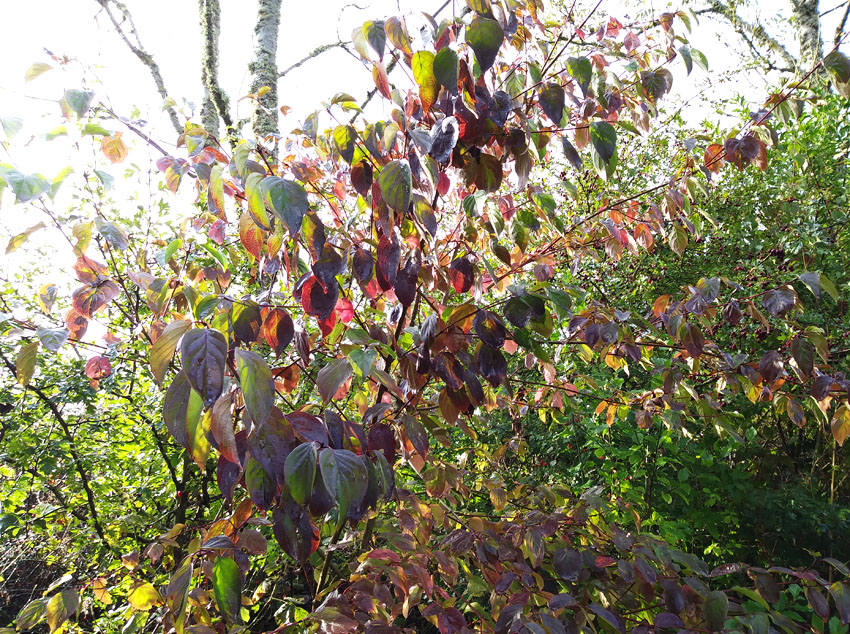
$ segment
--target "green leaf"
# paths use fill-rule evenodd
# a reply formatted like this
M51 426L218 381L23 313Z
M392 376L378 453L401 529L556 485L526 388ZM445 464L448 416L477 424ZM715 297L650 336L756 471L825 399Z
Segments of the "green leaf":
M465 39L473 50L482 74L492 67L504 39L504 31L496 20L479 16L476 16L467 27L465 31Z
M358 348L351 351L348 355L353 363L355 368L362 378L368 378L377 359L378 353L376 349L370 347L364 349Z
M86 136L86 135L97 136L111 136L113 133L103 127L98 123L88 123L81 129L81 135Z
M255 425L262 425L268 418L274 403L275 390L270 368L262 357L253 352L238 349L235 354L236 364L240 385L242 390L246 408L252 420Z
M288 485L291 496L297 502L303 506L308 502L312 494L318 459L318 442L305 442L295 447L286 458L284 469L285 481Z
M181 345L181 353L184 372L191 386L202 398L205 407L210 407L218 398L222 392L224 385L224 376L228 346L225 338L220 332L208 328L189 330L183 337Z
M129 238L125 231L117 224L106 220L98 216L94 219L95 226L99 232L106 240L112 248L123 251L129 247Z
M692 57L694 61L703 71L708 72L708 61L705 55L700 51L691 47L690 51Z
M588 58L570 57L566 63L566 67L568 74L576 80L584 96L587 96L588 89L592 76L592 66L591 62Z
M707 623L711 631L721 631L727 618L729 605L728 598L724 592L720 591L712 591L706 597L703 608L703 612Z
M317 388L325 403L329 402L337 391L352 374L352 368L349 362L346 358L333 359L318 372L316 380Z
M19 383L25 387L29 384L34 374L37 358L37 354L40 342L36 340L21 346L16 358L16 376Z
M840 51L836 50L828 54L823 61L823 66L834 76L836 80L842 83L846 83L850 82L850 58Z
M255 172L250 172L245 181L245 194L248 204L248 211L255 224L265 231L269 231L271 227L263 196L261 189L262 175Z
M39 327L36 331L36 334L43 347L51 352L57 352L68 339L70 333L67 328L59 328L51 329Z
M181 338L191 326L191 321L182 319L168 323L151 347L150 358L150 363L152 372L156 381L161 385L166 371Z
M90 91L73 89L66 90L60 104L64 114L69 117L71 112L75 112L81 118L89 109L94 93Z
M590 138L592 146L603 161L607 164L613 155L616 149L617 136L615 128L610 124L604 121L595 121L590 124Z
M668 242L672 250L681 257L688 243L688 239L687 234L684 229L680 224L676 223L669 235Z
M379 185L384 199L388 206L398 213L402 214L406 212L411 202L412 178L410 167L406 161L396 160L386 165L379 174Z
M679 52L685 64L686 69L688 76L691 72L693 67L693 59L690 46L685 45L679 48Z
M447 89L451 94L457 94L458 90L458 57L456 52L449 47L445 47L438 52L433 61L433 69L434 75L439 83Z
M47 599L37 599L30 602L23 607L18 614L15 621L15 626L17 630L30 630L42 620L46 614Z
M545 113L555 126L559 125L562 117L565 104L565 96L564 89L557 83L552 82L547 84L539 92L539 103Z
M76 613L79 603L79 596L76 590L65 590L51 597L46 606L46 617L51 633L58 628L71 616Z
M295 236L300 230L303 218L308 208L307 192L299 183L274 176L267 176L261 183L260 188L267 203L273 211L288 227L291 235Z
M216 559L213 569L213 579L212 583L217 606L228 622L241 622L241 574L235 561L228 557L220 556Z
M34 174L26 175L17 170L11 169L0 171L0 179L6 182L15 194L18 202L27 202L37 198L50 189L50 183L42 176L38 174Z
M333 133L333 140L341 156L347 163L351 164L356 146L357 133L354 127L350 125L341 125L336 127Z
M386 41L386 33L383 21L366 21L362 27L363 33L370 47L378 53L379 59L383 57Z
M23 127L23 120L18 117L4 117L0 119L0 123L8 139L12 139Z
M336 502L339 509L337 521L337 527L341 526L349 514L363 508L363 498L366 494L368 482L368 473L365 464L360 457L349 451L345 450L326 448L320 452L319 457L322 478L328 491Z

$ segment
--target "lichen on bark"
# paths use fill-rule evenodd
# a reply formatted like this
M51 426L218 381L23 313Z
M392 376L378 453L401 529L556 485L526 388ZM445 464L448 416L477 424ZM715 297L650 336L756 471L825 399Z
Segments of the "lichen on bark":
M259 100L252 118L252 130L258 142L269 134L278 133L278 100L277 89L278 73L276 61L281 5L281 0L260 0L255 30L256 46L253 60L249 66L252 77L251 92L255 94L266 85L269 89Z

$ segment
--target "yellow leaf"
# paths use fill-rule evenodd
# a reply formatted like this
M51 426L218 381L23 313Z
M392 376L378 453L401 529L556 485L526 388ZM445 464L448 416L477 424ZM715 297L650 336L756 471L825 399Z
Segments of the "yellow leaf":
M92 581L92 588L95 599L106 605L112 604L112 597L106 586L106 579L103 577L98 577Z
M114 135L102 138L101 147L104 154L113 164L122 162L128 156L128 149L121 138L122 133L117 131Z
M850 408L847 403L843 403L835 411L831 424L831 430L834 437L839 446L843 446L844 442L850 435Z
M39 341L37 340L26 344L21 347L16 358L16 373L18 382L25 387L29 384L33 376L35 369L39 345Z
M134 588L128 596L128 601L133 608L140 611L146 611L161 603L162 600L159 594L152 584L148 583L143 583Z
M46 63L42 62L36 62L29 67L25 74L25 82L28 82L36 78L54 67Z

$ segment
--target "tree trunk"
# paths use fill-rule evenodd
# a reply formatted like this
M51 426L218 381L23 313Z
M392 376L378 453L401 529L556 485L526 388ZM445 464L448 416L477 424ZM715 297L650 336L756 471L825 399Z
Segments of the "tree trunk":
M203 127L210 133L219 136L219 112L215 103L216 80L218 68L218 46L220 31L220 8L218 0L199 0L199 14L203 44L202 48L201 75L204 93L201 111L201 119Z
M281 4L281 0L259 0L258 16L255 28L256 46L254 57L249 67L253 77L251 92L255 94L263 87L268 87L268 91L260 98L253 115L252 124L253 133L258 141L270 134L278 133L278 107L277 86L278 74L276 60Z
M823 43L820 25L820 19L818 7L820 0L792 0L792 4L795 30L800 47L799 72L803 73L808 71L821 59L823 52Z

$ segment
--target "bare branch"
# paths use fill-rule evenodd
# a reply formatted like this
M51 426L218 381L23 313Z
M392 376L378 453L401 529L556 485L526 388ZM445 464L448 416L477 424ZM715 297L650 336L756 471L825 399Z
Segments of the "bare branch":
M233 123L229 110L229 99L219 83L218 76L219 43L221 14L219 0L199 0L199 13L203 43L201 76L204 90L204 99L201 114L204 129L218 137L218 120L220 116L228 132L232 131Z
M756 44L763 47L781 58L784 66L794 68L798 67L798 62L792 54L777 40L768 34L764 27L758 21L750 23L740 18L734 6L718 0L712 0L710 6L697 11L696 14L714 13L726 19L757 56L764 57L756 48Z
M125 5L117 0L96 0L110 19L119 35L133 53L149 70L153 78L160 96L165 100L168 96L159 67L151 55L146 51L142 45L131 15ZM183 128L178 120L176 111L170 105L167 110L174 129L179 134L183 132ZM116 18L111 9L112 4L122 15L121 22ZM131 41L123 27L124 22L128 24L128 29L135 42Z
M846 9L842 17L839 25L836 30L833 42L833 44L837 46L841 40L844 33L844 29L850 16L850 0L848 0Z
M282 78L291 71L301 66L308 61L316 57L329 50L336 48L341 48L347 51L347 42L340 41L319 46L309 53L303 58L279 73L278 77Z

